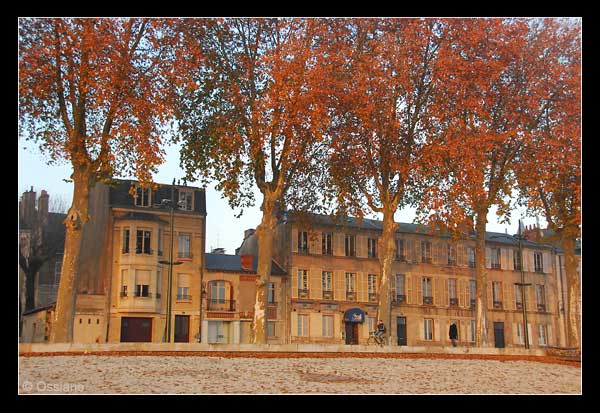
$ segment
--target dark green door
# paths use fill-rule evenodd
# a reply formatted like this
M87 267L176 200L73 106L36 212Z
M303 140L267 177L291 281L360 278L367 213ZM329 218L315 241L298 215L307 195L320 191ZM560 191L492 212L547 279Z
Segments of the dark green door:
M502 322L494 322L494 333L495 347L498 348L503 348L505 347L504 336L504 323Z
M406 346L407 344L406 327L406 317L397 317L397 342L399 346Z

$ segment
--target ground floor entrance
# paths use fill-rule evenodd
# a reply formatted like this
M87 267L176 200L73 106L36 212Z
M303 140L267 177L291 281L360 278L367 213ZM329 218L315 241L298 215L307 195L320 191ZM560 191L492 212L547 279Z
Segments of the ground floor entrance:
M349 344L351 345L358 344L358 323L345 322L345 344Z
M498 348L503 348L505 347L504 334L504 323L502 322L494 322L494 335L495 347Z
M140 317L121 317L121 327L120 342L152 342L152 318Z
M186 315L175 315L174 342L189 342L189 334L190 316Z
M406 317L400 316L402 317L397 317L397 344L400 346L406 346L407 344L407 334L406 321Z

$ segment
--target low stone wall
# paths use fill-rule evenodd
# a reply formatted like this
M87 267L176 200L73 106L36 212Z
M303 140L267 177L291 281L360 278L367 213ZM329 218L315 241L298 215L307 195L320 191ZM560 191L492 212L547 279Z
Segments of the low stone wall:
M175 343L55 343L19 343L19 350L20 354L33 353L91 353L114 352L261 352L333 353L381 353L452 354L524 356L548 356L545 349L501 348L459 347L398 346L337 345L317 344L285 344L281 345L227 344Z
M581 361L581 353L578 348L554 347L548 347L546 351L548 356L555 357L567 360Z

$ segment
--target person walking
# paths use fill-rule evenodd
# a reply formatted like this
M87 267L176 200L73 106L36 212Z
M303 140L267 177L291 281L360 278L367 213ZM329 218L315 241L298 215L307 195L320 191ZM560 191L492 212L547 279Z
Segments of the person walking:
M453 347L456 347L458 339L458 329L456 325L456 322L452 322L449 328L449 337L452 343Z

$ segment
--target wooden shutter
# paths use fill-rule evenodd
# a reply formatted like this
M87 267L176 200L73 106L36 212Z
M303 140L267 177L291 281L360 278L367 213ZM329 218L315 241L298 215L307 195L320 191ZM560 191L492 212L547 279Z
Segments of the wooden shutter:
M547 328L547 346L552 346L556 344L553 341L552 329L552 325L548 323Z
M419 334L420 340L425 340L424 327L424 320L422 317L419 321Z
M390 295L392 298L392 300L395 300L396 294L396 275L397 274L394 273L390 274L389 287Z
M441 265L448 265L448 251L449 245L444 242L440 244L440 247L439 251L440 255L439 259ZM456 256L454 258L456 261ZM456 251L455 249L455 253L456 255Z
M503 309L507 310L511 310L514 309L513 304L510 299L511 283L505 281L505 282L502 283L503 289L503 295L502 299L503 303Z
M433 341L440 341L442 337L441 330L441 324L439 320L437 318L433 320L433 333L432 335Z
M465 280L461 279L458 279L456 289L457 287L457 294L459 302L459 306L461 307L465 307L466 298L465 297ZM467 292L468 290L468 282L467 284Z
M413 278L409 273L405 273L405 278L406 299L407 304L413 304L415 301L413 297Z
M440 264L442 263L440 258L441 252L441 245L436 240L435 242L431 242L432 256L432 263L435 264Z
M449 279L445 278L442 282L443 282L443 289L444 293L442 305L444 306L448 306L449 304ZM458 294L458 279L456 282L455 288L456 286L457 296Z
M508 258L508 249L504 248L501 248L501 255L500 259L501 269L503 270L507 270L509 269Z
M433 298L433 302L435 306L441 305L440 304L440 299L441 293L440 295L439 281L439 277L432 277L431 280L432 280L431 291Z
M343 301L346 300L345 283L345 272L341 270L337 270L339 271L334 271L333 275L334 295L335 300L339 300Z
M292 267L291 280L291 284L292 298L298 298L298 268L296 267ZM295 335L295 334L296 333L292 334Z
M534 256L534 252L531 250L527 250L527 256L528 266L529 270L527 271L533 272L535 271Z
M310 271L309 278L309 297L315 299L322 299L322 272L320 268L311 267L309 271Z
M506 250L507 252L507 256L508 264L507 269L513 271L514 269L514 250L511 248Z
M532 346L533 346L533 342L532 337L533 335L531 323L527 323L528 332L527 337L528 335L529 345Z
M413 241L413 263L421 263L421 240L417 238L416 237Z
M294 227L292 227L292 240L291 238L292 251L293 253L297 253L298 251L298 229Z
M485 250L485 267L489 269L490 267L491 269L491 251L489 247L486 247Z
M466 249L464 245L462 244L457 244L456 249L456 255L457 265L463 267L467 265L466 262Z
M417 286L416 291L417 291L416 304L421 305L423 304L423 293L422 289L423 279L425 277L420 276L418 277L416 277Z
M309 253L312 254L322 254L322 243L321 232L313 231L309 231L308 234L308 243Z
M332 251L334 256L344 256L345 251L344 248L344 234L339 232L333 232L333 242Z
M493 309L493 287L492 285L493 281L492 281L488 278L487 285L487 289L486 287L487 292L488 304L488 309Z
M366 302L368 302L368 291L367 274L363 272L360 272L356 274L358 278L356 281L357 285L357 301Z
M298 336L298 320L299 314L296 312L292 312L291 323L291 336Z

